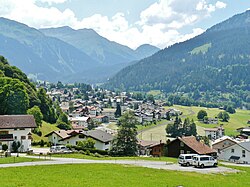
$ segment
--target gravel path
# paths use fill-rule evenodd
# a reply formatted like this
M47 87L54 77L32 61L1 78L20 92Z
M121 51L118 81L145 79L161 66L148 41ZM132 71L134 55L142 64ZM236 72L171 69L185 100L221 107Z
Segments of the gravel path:
M70 164L94 164L92 163L101 164L113 164L132 165L156 169L172 170L179 171L193 172L197 172L205 174L210 173L235 173L239 171L237 170L221 166L217 167L214 167L201 169L192 167L182 167L178 165L180 164L174 164L168 163L161 161L154 161L134 160L95 160L85 159L65 158L58 158L52 157L51 160L30 162L17 163L9 164L0 164L0 168L15 167L30 166L45 165L49 165ZM40 157L34 156L27 156L26 157L34 158L38 158Z

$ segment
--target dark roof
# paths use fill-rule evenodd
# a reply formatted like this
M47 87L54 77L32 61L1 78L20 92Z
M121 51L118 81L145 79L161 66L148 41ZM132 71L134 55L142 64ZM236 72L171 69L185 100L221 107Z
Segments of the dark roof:
M212 149L208 146L203 143L200 142L196 140L196 137L192 136L189 136L185 137L179 137L177 138L189 147L199 154L205 154L214 153L217 151L213 149Z
M23 128L35 128L37 127L33 115L0 115L0 129L6 129Z
M100 130L96 129L98 130L94 130L86 131L84 133L85 135L97 140L98 140L104 143L109 142L113 140L113 136L110 134L104 131Z

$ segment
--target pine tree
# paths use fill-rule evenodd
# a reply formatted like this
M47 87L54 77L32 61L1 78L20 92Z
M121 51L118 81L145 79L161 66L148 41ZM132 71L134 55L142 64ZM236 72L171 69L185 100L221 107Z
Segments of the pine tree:
M133 156L137 154L137 139L136 137L137 133L137 129L136 125L140 124L139 123L136 118L132 112L125 112L121 117L118 122L120 126L117 137L115 139L112 143L111 151L109 152L113 155L120 156Z

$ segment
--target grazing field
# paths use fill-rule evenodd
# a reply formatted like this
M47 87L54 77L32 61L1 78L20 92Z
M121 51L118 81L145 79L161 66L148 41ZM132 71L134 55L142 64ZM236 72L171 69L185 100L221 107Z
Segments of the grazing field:
M143 187L150 187L155 186L160 187L173 186L204 187L208 186L233 187L250 186L250 168L235 168L245 171L232 174L203 174L197 173L162 170L153 169L124 165L102 164L81 164L73 165L69 164L67 165L32 166L28 167L4 168L0 168L0 173L1 177L0 184L1 187L8 187L19 186L28 187L37 186L35 187L43 186L64 187L68 186L73 187L85 186L94 187L126 187L130 186Z
M217 124L205 124L201 122L199 122L197 118L197 114L200 110L204 110L208 113L208 117L212 117L213 118L217 116L219 112L224 111L217 108L213 108L197 107L193 106L191 107L185 106L175 105L172 107L165 107L168 108L174 108L182 111L183 113L183 118L188 117L191 119L193 119L197 125L203 127L207 128L216 127L223 123L224 126L226 135L236 135L237 133L236 129L240 127L244 127L247 126L247 121L250 120L250 110L241 110L237 109L235 114L228 114L230 115L230 119L229 122L224 122L218 121L220 122L216 125Z
M1 158L0 156L0 164L6 164L15 163L26 162L41 161L41 159L32 158L20 157L3 157Z
M41 130L42 134L42 136L41 137L33 133L32 135L33 141L37 142L41 140L48 141L47 137L44 137L44 136L52 131L57 130L58 130L60 129L56 127L55 124L51 124L47 123L44 121L42 122L42 126L38 128Z

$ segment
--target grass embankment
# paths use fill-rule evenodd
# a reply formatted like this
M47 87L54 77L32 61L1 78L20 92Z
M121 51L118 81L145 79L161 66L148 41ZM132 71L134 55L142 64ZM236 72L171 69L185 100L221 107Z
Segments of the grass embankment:
M199 107L191 106L193 107L174 105L176 106L170 107L165 107L168 108L174 108L182 111L183 113L183 115L181 116L188 117L194 120L196 124L197 125L201 127L208 128L217 127L221 124L225 125L224 126L226 135L234 135L238 134L236 130L237 128L242 127L248 126L247 123L248 120L250 120L250 111L248 110L243 110L237 109L235 114L228 114L230 115L230 119L229 122L221 122L220 120L218 124L205 124L197 120L197 114L200 110L204 110L208 113L208 117L212 117L213 118L217 116L219 112L224 111L217 108L211 108Z
M0 156L0 164L10 164L14 163L27 162L41 161L41 159L31 158L21 157L17 157L11 156L13 157L3 157L1 158Z
M47 142L48 141L47 137L43 137L47 134L53 131L58 130L59 130L58 126L57 128L55 124L50 124L44 121L42 122L42 126L38 128L41 130L42 134L42 136L41 137L33 133L32 132L33 141L36 142L40 142L38 141L43 140Z
M53 157L70 158L86 159L103 160L140 160L163 161L175 163L177 163L177 158L165 157L112 157L108 156L98 157L91 156L77 153L74 153L70 154L55 154L51 156Z
M37 186L35 187L44 186L51 186L55 187L58 186L62 187L67 186L76 187L82 186L101 187L125 187L129 186L146 187L150 187L155 186L160 187L173 186L204 187L208 186L231 187L237 187L250 186L250 168L241 168L237 167L236 169L240 169L246 171L234 174L203 174L191 172L181 172L177 171L161 170L125 165L103 164L82 164L72 165L67 165L34 166L27 167L7 168L0 168L0 176L1 174L0 186L4 187L21 186L26 187Z

